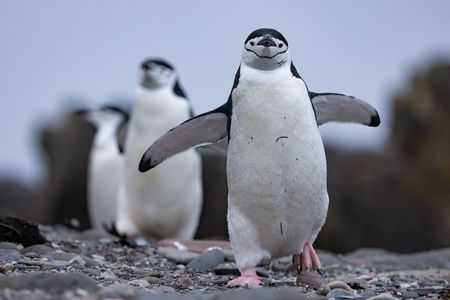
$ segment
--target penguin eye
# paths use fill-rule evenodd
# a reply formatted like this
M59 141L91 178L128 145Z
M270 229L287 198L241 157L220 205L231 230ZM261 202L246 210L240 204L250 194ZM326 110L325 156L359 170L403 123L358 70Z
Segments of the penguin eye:
M280 48L284 47L283 46L283 44L281 43L277 46Z
M250 43L251 46L254 46L255 44L252 40Z

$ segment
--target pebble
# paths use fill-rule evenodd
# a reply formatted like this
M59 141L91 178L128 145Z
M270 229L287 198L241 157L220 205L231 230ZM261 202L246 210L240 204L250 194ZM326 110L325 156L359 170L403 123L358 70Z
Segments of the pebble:
M43 244L39 244L37 245L33 245L22 249L21 252L24 253L32 252L36 253L40 255L44 255L49 253L55 251L53 248Z
M199 254L197 253L187 251L183 250L179 250L174 248L168 247L159 247L156 252L158 254L165 257L168 260L177 264L187 264L191 261L199 256Z
M0 242L0 250L3 249L15 250L19 250L17 246L15 244L7 242Z
M127 283L130 285L131 285L143 288L150 286L150 283L147 281L143 279L134 279L136 280L132 280Z
M20 260L22 256L21 255L19 251L17 249L3 248L4 249L0 249L0 261L5 261L7 262L16 261Z
M404 299L414 299L419 297L419 294L411 291L404 291L406 292L402 292L401 297Z
M29 258L39 258L40 256L38 253L34 252L28 252L23 255Z
M370 290L365 290L367 291L360 292L359 295L363 298L365 299L370 298L376 296L376 293L374 291Z
M146 281L151 284L157 284L159 285L166 284L166 281L162 279L155 277L150 276L146 276L144 277L140 277L138 278Z
M296 283L299 284L304 284L318 288L325 283L325 279L317 273L309 271L303 271L297 276Z
M383 293L369 298L366 300L392 300L399 299L393 296L389 293Z
M327 298L344 299L351 299L356 298L354 293L345 289L341 288L334 288L336 289L332 289L326 296Z
M225 262L225 256L222 250L216 249L211 249L213 250L208 250L204 252L199 256L195 258L187 264L187 268L197 272L209 271L214 269L216 267L221 264Z
M338 288L340 288L353 292L353 289L348 285L344 282L339 280L335 280L325 284L332 290Z
M103 265L103 262L90 258L84 255L74 253L59 251L53 251L55 252L48 253L44 255L44 257L53 260L67 261L71 263L78 263L82 265L86 265L88 267L99 266Z
M239 276L240 274L236 264L234 263L222 263L214 268L214 273L218 275L232 275Z
M106 271L102 273L101 273L100 277L101 279L110 280L117 280L117 276L113 273L110 271L108 270Z
M30 289L30 290L37 289L49 291L58 291L73 290L80 288L89 291L93 291L97 289L97 282L93 279L84 275L75 273L65 274L57 273L37 272L35 273L29 273L24 275L5 277L7 278L0 278L0 288L7 288L15 290Z
M101 272L99 270L91 268L85 268L84 271L87 274L94 276L101 276Z

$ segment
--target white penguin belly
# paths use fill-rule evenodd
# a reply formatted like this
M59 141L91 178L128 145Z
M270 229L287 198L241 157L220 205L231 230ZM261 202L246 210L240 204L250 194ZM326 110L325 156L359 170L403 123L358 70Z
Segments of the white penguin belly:
M146 149L160 136L183 121L188 117L188 105L182 100L173 100L166 97L161 100L159 109L154 99L151 104L156 111L152 112L146 111L141 106L134 110L135 114L132 117L125 150L126 154L125 173L125 205L129 215L129 219L133 221L137 229L141 234L158 239L175 237L192 238L195 233L200 215L202 200L201 167L201 160L199 154L193 149L185 151L169 159L157 167L145 173L140 173L138 169L139 161Z
M90 157L88 179L88 206L91 225L95 228L99 229L103 229L105 225L110 225L116 220L117 198L118 189L122 178L122 158L117 151L112 147L117 147L116 143L111 143L109 149L94 150Z
M326 188L326 161L322 141L316 123L313 110L304 85L301 81L293 77L274 83L255 80L250 82L242 80L233 92L233 107L227 165L229 192L229 200L228 216L231 242L235 252L238 266L242 267L255 265L263 258L277 257L294 254L300 250L306 241L312 242L325 221L328 204L328 198Z

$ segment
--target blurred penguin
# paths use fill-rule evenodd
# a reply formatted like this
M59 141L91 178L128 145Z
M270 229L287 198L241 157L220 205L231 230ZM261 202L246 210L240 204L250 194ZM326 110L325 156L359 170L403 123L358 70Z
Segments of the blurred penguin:
M106 225L110 225L116 221L117 202L119 189L123 176L123 159L122 150L119 141L119 136L124 129L128 119L128 113L119 108L111 106L106 106L100 109L80 112L82 116L96 127L97 131L94 137L90 153L88 169L87 185L88 193L88 210L91 226L97 229L104 229Z
M171 158L150 172L143 174L138 171L139 160L149 145L170 129L192 115L191 105L180 86L178 76L174 68L168 63L160 59L148 59L142 63L140 69L141 75L128 126L127 135L125 139L124 172L123 184L119 193L119 200L117 214L117 229L120 234L131 236L138 234L151 239L158 240L166 238L180 238L191 239L195 234L200 216L202 203L201 161L200 156L196 150L191 149L183 152Z

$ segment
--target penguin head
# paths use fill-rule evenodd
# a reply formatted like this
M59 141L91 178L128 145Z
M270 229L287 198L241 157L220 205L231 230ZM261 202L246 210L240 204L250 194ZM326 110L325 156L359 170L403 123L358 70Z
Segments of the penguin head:
M287 41L281 33L273 29L267 28L262 28L254 31L249 35L245 41L242 57L242 63L243 63L253 68L263 70L273 70L286 65L290 66L291 58Z
M177 76L174 67L167 62L161 59L148 59L141 63L140 69L141 73L140 83L142 87L147 88L159 88L167 85L171 85L175 84Z
M109 124L113 125L115 124L119 124L128 120L128 113L122 109L115 106L105 106L99 109L89 110L79 110L76 114L81 116L96 127L99 128L102 126L106 126Z

